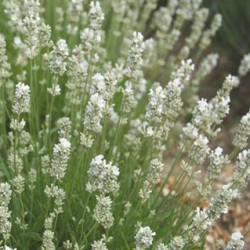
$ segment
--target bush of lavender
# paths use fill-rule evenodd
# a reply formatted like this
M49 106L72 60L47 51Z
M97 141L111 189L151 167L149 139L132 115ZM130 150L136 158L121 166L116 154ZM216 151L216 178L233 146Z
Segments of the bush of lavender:
M0 4L1 17L0 52L0 132L0 161L1 171L0 194L0 249L40 249L44 250L63 249L84 249L101 250L112 249L161 250L204 249L206 232L212 228L223 213L227 213L230 202L238 196L249 180L250 151L248 146L250 112L243 117L233 140L234 150L226 155L221 147L214 147L223 120L229 112L230 91L239 85L240 79L250 68L249 60L245 58L239 68L239 76L226 76L221 88L211 100L200 99L197 94L200 84L217 64L218 54L207 54L207 50L222 20L220 15L209 15L209 10L202 7L202 0L169 0L166 6L158 6L157 1L111 0L96 1L80 0L2 0ZM230 181L218 190L214 185L225 165L231 162L235 164L235 169ZM235 232L225 249L242 249L244 245L241 233ZM209 200L208 208L201 207L202 202ZM176 178L170 187L169 182L173 174ZM201 171L206 174L203 180L199 177ZM191 202L184 197L193 197Z

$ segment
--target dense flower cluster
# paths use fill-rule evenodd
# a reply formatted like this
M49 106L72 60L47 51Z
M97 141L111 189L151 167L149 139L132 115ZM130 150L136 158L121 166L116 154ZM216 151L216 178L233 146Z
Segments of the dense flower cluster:
M142 227L140 228L135 236L136 245L135 249L138 250L143 250L148 248L152 245L153 241L153 237L157 234L151 230L150 227L146 226L147 227Z
M69 158L71 146L71 144L68 140L64 138L60 138L59 141L59 143L54 145L53 152L53 156L51 164L51 168L50 173L51 177L55 178L59 180L60 180L64 177L67 166L67 163Z
M101 120L103 117L103 115L105 107L105 101L102 97L102 96L97 93L96 93L91 96L86 108L86 110L83 123L85 129L96 133L100 133L102 129Z
M234 146L241 150L248 146L248 141L250 134L250 130L248 124L249 126L250 118L250 112L249 112L245 115L244 115L240 121L239 126L234 138L233 142Z
M246 75L250 69L250 54L248 54L244 56L239 67L239 75L242 77Z
M15 93L15 97L13 107L13 112L20 115L22 113L29 112L30 110L30 88L28 85L24 85L26 84L19 82L16 86Z
M101 196L97 196L97 203L95 208L93 212L94 212L94 217L96 221L102 225L105 229L109 229L112 226L114 218L111 212L112 201L111 200L109 197Z
M149 198L152 191L152 187L157 184L160 180L163 168L163 164L156 159L153 159L150 163L149 170L146 176L145 180L142 185L142 187L139 191L139 195L142 199L146 200Z
M4 37L1 33L0 36L0 55L1 61L0 65L1 69L0 74L0 79L1 83L5 78L8 79L10 77L11 73L11 66L8 62L8 59L6 53L6 42Z
M8 206L10 202L11 198L12 191L10 185L7 183L1 183L0 186L0 228L0 233L6 241L10 236L11 228L11 224L10 220L11 216L11 212L8 210Z
M65 40L61 39L57 41L56 45L53 46L53 50L51 52L48 56L49 63L49 67L52 73L56 75L62 75L65 73L67 64L67 60L66 62L69 53L68 48L68 46Z
M98 155L91 161L89 170L88 171L89 180L87 184L86 185L86 189L90 192L98 191L101 193L106 194L111 193L115 194L118 192L119 188L118 179L117 181L119 174L119 169L115 166L112 165L112 163L106 163L106 160L105 160L103 155Z
M243 235L239 232L236 232L231 235L231 239L229 243L227 245L225 249L227 250L231 250L235 249L239 250L243 249L245 244L243 240L241 239L243 239Z

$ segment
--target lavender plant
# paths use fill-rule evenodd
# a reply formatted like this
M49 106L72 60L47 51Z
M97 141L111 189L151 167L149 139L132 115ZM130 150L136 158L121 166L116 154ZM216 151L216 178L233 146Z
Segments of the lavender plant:
M101 1L75 0L2 0L0 4L2 33L0 37L0 108L0 150L1 181L0 186L0 249L34 249L51 250L55 249L76 250L85 249L100 250L111 249L162 250L203 249L206 234L223 213L227 213L230 202L238 196L249 180L250 151L248 142L249 132L249 113L243 117L233 140L234 150L225 154L222 148L213 146L223 121L230 111L230 92L240 83L240 77L228 75L216 96L210 100L200 99L197 94L200 84L217 64L218 55L206 51L221 23L221 16L217 13L209 24L209 10L202 7L202 0L169 0L166 6L158 7L157 1L105 0ZM235 169L230 181L217 191L214 184L223 170L224 165L235 162ZM225 249L242 249L244 245L241 233L234 233ZM250 69L246 56L239 68L239 76L244 75ZM166 185L173 174L176 180L166 192ZM210 199L209 208L203 209L200 203ZM183 198L188 194L193 198L191 204ZM202 182L199 175L201 171L206 174ZM169 154L170 149L176 151L175 155ZM168 168L164 167L167 162L172 162Z

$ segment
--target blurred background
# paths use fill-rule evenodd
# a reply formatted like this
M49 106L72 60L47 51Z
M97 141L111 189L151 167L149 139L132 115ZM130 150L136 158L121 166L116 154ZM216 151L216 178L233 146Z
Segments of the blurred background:
M216 50L220 55L220 59L219 66L216 73L213 77L214 80L210 81L206 86L208 92L213 90L217 86L216 82L219 81L229 72L233 74L237 74L237 70L241 59L244 55L250 53L250 34L249 30L250 24L250 0L205 0L203 4L209 8L211 12L217 13L221 13L223 17L223 23L216 36L211 50ZM241 84L233 93L232 98L232 111L230 115L238 119L247 112L250 106L250 90L249 86L250 82L250 73L242 79Z

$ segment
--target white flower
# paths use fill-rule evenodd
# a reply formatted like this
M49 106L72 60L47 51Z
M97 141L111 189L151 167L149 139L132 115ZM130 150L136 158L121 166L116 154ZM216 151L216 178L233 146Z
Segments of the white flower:
M238 71L240 76L242 77L246 75L250 69L250 54L246 54L241 61Z
M150 227L146 226L147 227L141 227L136 234L134 238L135 238L136 244L136 250L143 250L148 248L152 245L153 241L153 237L157 234L151 230Z
M217 93L217 95L208 102L204 99L199 100L192 113L193 115L192 122L195 126L206 134L211 136L215 136L218 133L219 129L215 130L216 125L218 126L223 120L229 112L230 93L233 88L238 86L239 82L239 78L231 75L228 75L225 80L221 89Z
M117 78L117 77L115 74L115 69L111 69L105 74L104 75L99 73L95 74L92 78L92 84L90 88L90 92L92 95L96 93L97 93L104 98L103 99L107 102L112 99L113 96L116 90Z
M67 58L69 54L69 52L67 42L63 39L61 39L57 41L56 45L53 46L53 50L50 52L49 57L49 67L52 73L56 75L62 75L65 73L67 64Z
M62 138L59 140L61 145L64 149L65 150L66 150L70 149L71 145L71 144L67 139L63 138Z
M192 124L191 123L187 123L187 125L183 128L183 132L185 135L186 136L191 139L193 139L197 138L199 133L197 128Z
M101 120L103 118L105 106L105 101L101 95L97 93L96 93L92 95L91 95L90 99L87 105L85 113L83 123L85 131L86 130L92 131L96 133L100 133L102 129Z
M5 183L1 183L0 186L0 204L4 206L8 206L9 203L11 199L12 189L11 191L11 186L7 182Z
M68 140L71 138L71 124L72 126L71 120L67 117L63 117L59 119L56 124L58 128L58 134L60 138L64 138Z
M88 50L86 51L91 51L92 49L97 47L101 44L102 40L102 35L100 31L95 31L89 28L86 28L82 31L81 36L81 41L82 39L84 49Z
M108 240L105 235L103 235L101 240L96 241L95 240L93 244L91 244L91 250L108 250L107 245L106 247L106 243Z
M65 197L65 193L63 189L53 184L52 184L49 186L46 185L44 192L48 198L53 198L55 199L55 203L57 207L56 208L54 211L59 214L63 212L62 207L64 203Z
M243 240L243 235L239 232L235 232L231 235L231 239L230 242L229 241L225 249L226 250L242 250L244 248L245 244Z
M149 103L147 108L146 117L149 121L155 121L157 122L162 120L162 118L163 108L165 104L166 94L165 90L160 86L155 87L157 88L151 89L150 88L149 97Z
M205 8L200 8L202 9L196 9L198 10L194 12L194 20L191 28L191 32L189 36L185 39L186 45L189 49L189 50L195 47L196 44L200 38L200 37L202 34L204 26L209 14L209 10Z
M227 163L229 163L229 160L227 155L223 155L223 149L219 147L218 147L213 151L211 151L209 156L210 162L209 166L208 167L208 171L207 176L208 174L208 179L212 179L218 177L222 170L223 166Z
M181 65L175 73L174 71L171 75L171 80L179 79L179 80L183 86L182 87L182 88L189 83L191 76L192 72L193 72L195 67L192 61L192 59L186 59L188 60L183 60L181 61Z
M6 55L6 43L3 35L1 33L0 35L0 69L1 67L0 76L0 82L1 82L9 77L10 77L11 73L11 66L8 62L8 57ZM0 87L1 85L3 83L0 83Z
M179 250L183 249L183 248L185 245L185 243L182 237L178 236L177 236L173 238L168 245L160 244L156 247L156 250Z
M191 159L195 161L197 164L201 164L204 161L210 150L208 144L209 141L208 141L207 137L203 136L204 135L199 134L197 138L193 141L193 143L189 149L187 147L187 152Z
M11 183L13 187L13 191L17 193L17 194L21 194L24 190L25 180L23 176L19 174L11 180Z
M60 180L64 177L67 166L67 163L69 159L71 148L71 143L65 138L60 138L59 141L59 143L54 145L53 150L53 157L52 159L50 173L51 177L53 177L59 180Z
M10 124L10 128L19 132L21 132L24 128L26 123L22 118L21 121L16 120L18 119L12 119Z
M233 140L233 145L242 150L243 149L248 145L248 141L250 134L250 125L249 127L250 119L250 111L245 115L243 116L241 120L237 131Z
M79 21L80 20L83 9L83 6L84 0L73 0L69 2L68 3L67 14L68 20L72 22L72 23L76 23L76 25Z
M5 245L4 248L4 250L17 250L17 248L12 248L10 247Z
M53 82L52 87L47 89L49 93L53 96L57 96L61 94L61 89L59 85L58 84L54 84Z
M30 88L29 86L24 84L24 83L19 82L16 86L15 88L15 92L14 103L12 107L13 108L13 112L19 114L23 113L30 112Z
M241 189L246 186L250 178L250 149L246 150L243 150L240 154L239 152L238 160L236 163L235 170L232 179L232 183L233 181L234 185L240 189Z
M218 54L216 54L212 53L212 54L207 55L202 61L198 69L195 73L200 79L204 77L209 74L212 70L217 64L218 58L219 57Z
M202 210L198 207L197 207L195 216L194 217L192 222L192 226L190 227L194 227L194 225L197 229L197 231L202 230L200 231L205 231L212 226L212 220L211 222L206 212L206 210Z
M92 89L92 94L95 94L93 93L98 92L100 94L106 89L105 82L105 78L102 74L98 73L96 74L92 77L92 81L94 86L92 86L96 88L94 89Z
M58 53L66 57L66 55L67 57L69 53L68 49L68 46L66 41L62 39L61 39L59 40L58 40L56 44L57 52Z
M107 195L107 197L100 195L102 196L96 196L97 202L97 203L94 209L94 215L93 215L96 221L103 226L106 230L110 228L113 224L114 218L111 211L112 205L112 200Z
M112 165L112 163L106 163L106 160L105 160L103 155L98 155L91 161L89 170L88 171L89 181L86 186L87 191L91 192L98 191L101 193L105 194L112 193L116 194L117 193L119 189L119 185L117 181L117 179L119 175L119 169L115 166Z
M54 232L53 232L50 230L45 230L43 235L42 250L54 250L56 249L54 243L53 244L54 236Z
M217 31L220 27L222 22L222 15L218 14L216 14L213 19L211 25L209 29L205 31L204 32L199 45L202 50L206 49L210 44L211 42L211 38L215 35Z
M154 159L150 161L150 163L149 170L146 176L145 180L142 185L142 187L139 191L139 197L143 199L144 201L148 199L149 198L153 188L160 180L161 174L163 170L163 165L158 159Z
M81 35L81 39L83 43L83 47L87 52L94 51L92 50L98 48L101 43L102 39L102 33L101 29L102 23L104 19L104 15L101 8L100 3L97 1L91 1L90 5L89 16L90 23L89 28L85 28L82 32Z
M101 8L100 3L99 1L91 1L90 6L89 14L90 18L90 28L94 30L100 29L102 23L104 19L104 13L103 13Z
M143 61L142 54L144 50L145 45L143 41L143 36L142 34L138 32L134 32L133 35L133 39L131 47L129 51L128 50L127 67L127 75L133 79L138 79L142 74L142 69Z
M8 210L8 207L4 206L0 206L0 234L2 234L6 240L7 239L9 238L9 234L11 229L11 222L9 220L11 216L11 214Z
M207 210L208 218L214 221L220 218L221 214L226 213L228 212L228 208L229 204L233 199L237 197L238 193L238 190L236 189L230 188L230 184L226 184L228 185L224 185L218 192L211 200L209 208Z

